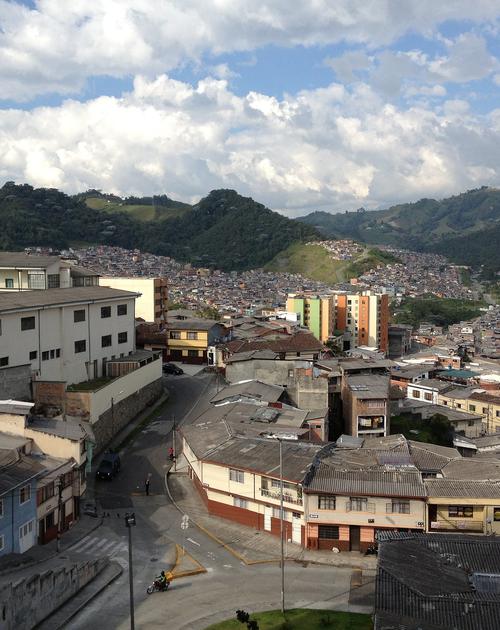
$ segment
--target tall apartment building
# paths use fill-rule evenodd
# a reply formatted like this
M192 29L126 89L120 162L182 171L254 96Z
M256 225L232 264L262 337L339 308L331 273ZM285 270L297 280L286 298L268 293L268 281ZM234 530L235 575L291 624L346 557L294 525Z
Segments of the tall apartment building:
M144 319L147 322L153 322L159 324L165 323L167 319L168 301L168 287L166 278L124 277L103 277L101 280L101 285L142 294L136 299L136 317Z
M374 294L369 291L359 293L350 294L338 292L325 296L299 296L291 293L287 300L287 311L294 312L300 316L301 323L323 342L334 336L335 331L347 333L345 349L352 349L359 346L367 346L379 348L383 352L388 352L388 331L389 315L388 294Z

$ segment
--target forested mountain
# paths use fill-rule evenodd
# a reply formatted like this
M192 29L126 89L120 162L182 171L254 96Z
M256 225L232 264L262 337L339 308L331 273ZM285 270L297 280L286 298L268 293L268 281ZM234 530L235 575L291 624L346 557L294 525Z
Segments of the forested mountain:
M63 248L76 242L99 243L143 250L203 266L212 266L226 270L241 270L262 266L292 243L317 238L318 234L314 228L289 219L232 190L215 190L193 207L169 200L170 204L164 204L165 210L175 210L174 214L156 214L149 219L139 218L126 208L142 206L153 208L147 201L152 198L133 199L134 203L124 203L119 198L98 194L91 197L110 202L115 208L89 207L87 195L69 196L55 189L36 189L26 184L20 186L8 181L0 190L0 216L4 227L0 236L0 249L19 249L31 245L42 245Z

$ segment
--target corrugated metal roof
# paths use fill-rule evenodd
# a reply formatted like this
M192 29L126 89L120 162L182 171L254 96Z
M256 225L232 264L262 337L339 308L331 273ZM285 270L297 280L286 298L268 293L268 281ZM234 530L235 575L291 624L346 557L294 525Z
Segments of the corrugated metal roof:
M235 383L224 388L210 399L210 402L214 404L236 397L247 397L269 402L277 402L284 392L284 388L276 385L270 385L257 380L249 380Z
M425 485L429 497L471 498L486 499L500 499L500 482L495 483L491 482L473 481L468 481L452 479L430 479L425 481Z
M500 481L500 461L490 455L491 459L467 458L461 458L452 461L442 468L442 474L447 478L484 481Z
M38 462L30 458L22 456L16 462L4 467L0 468L0 495L5 494L14 488L45 471L44 466Z

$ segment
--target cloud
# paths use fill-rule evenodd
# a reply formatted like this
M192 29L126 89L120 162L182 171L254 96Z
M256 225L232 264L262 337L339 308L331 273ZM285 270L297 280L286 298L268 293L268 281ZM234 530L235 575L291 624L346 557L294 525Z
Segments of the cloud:
M54 92L68 94L80 92L88 77L99 75L123 77L145 74L155 76L190 62L199 63L203 56L242 51L252 52L263 45L306 46L342 43L363 44L370 48L389 44L409 31L431 34L442 21L466 19L474 23L492 23L498 15L498 0L459 0L437 3L433 0L407 0L403 3L375 0L318 0L296 3L291 11L289 0L269 0L257 3L253 0L185 0L181 1L145 0L37 0L33 10L13 0L0 0L0 78L3 99L28 100L39 94ZM443 70L452 75L460 57L458 51L442 62Z
M388 103L366 84L356 83L350 90L336 83L279 99L254 91L240 97L231 91L227 81L208 76L193 86L162 75L153 80L141 75L135 79L133 90L120 98L100 97L84 103L69 99L58 107L45 107L27 111L13 109L0 111L0 180L27 181L36 186L57 186L71 193L94 187L120 194L165 193L180 200L193 201L217 187L232 187L292 216L313 209L340 210L363 206L374 207L425 196L441 196L484 184L499 184L500 113L496 112L482 118L474 115L463 100L449 100L441 110L434 111L421 104L404 109Z

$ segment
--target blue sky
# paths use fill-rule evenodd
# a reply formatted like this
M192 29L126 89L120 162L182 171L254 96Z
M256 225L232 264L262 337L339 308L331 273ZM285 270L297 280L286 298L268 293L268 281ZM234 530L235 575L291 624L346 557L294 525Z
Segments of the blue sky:
M322 0L300 2L291 12L287 1L223 0L96 0L92 3L55 0L0 2L0 180L12 179L40 186L56 186L72 193L92 186L120 194L162 193L191 202L217 187L231 187L291 216L314 210L340 211L361 206L373 208L427 196L443 197L474 186L499 184L500 147L500 7L496 0L457 1L443 5L428 0L397 2L374 0Z

